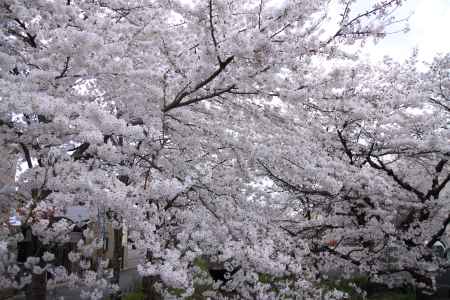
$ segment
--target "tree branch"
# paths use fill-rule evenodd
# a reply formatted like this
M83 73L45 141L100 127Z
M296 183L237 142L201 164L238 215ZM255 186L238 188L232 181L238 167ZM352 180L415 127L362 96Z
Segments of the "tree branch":
M394 173L394 171L386 166L380 159L377 159L378 163L377 165L370 157L370 155L367 156L367 161L371 167L383 171L395 181L399 186L408 191L414 193L423 203L426 199L426 198L425 194L411 186L410 184L404 181Z
M27 164L30 169L34 167L33 166L30 153L28 148L27 147L24 143L20 143L22 149L26 160L27 162Z
M258 28L261 33L261 18L263 7L263 0L260 0L258 15Z
M37 45L35 39L36 39L36 35L31 35L28 31L28 30L24 22L20 21L20 19L16 18L14 18L14 19L24 31L26 36L21 35L16 33L16 35L20 36L22 39L32 47L37 49Z
M222 64L222 62L218 52L218 44L215 36L213 20L213 13L212 4L212 0L209 0L209 14L210 30L211 36L214 46L219 64Z
M66 74L68 70L69 64L71 57L69 56L67 56L65 61L63 69L59 75L55 77L56 80L60 79L64 77L65 77Z
M182 92L178 93L174 100L162 109L163 112L167 112L173 109L190 104L198 102L202 100L211 98L221 94L230 90L234 88L234 85L227 88L218 92L197 98L189 100L183 103L182 100L186 97L196 92L214 80L218 75L222 73L227 66L234 60L234 56L230 56L223 62L219 62L219 68L215 71L207 78L199 83L190 91L186 91L187 86L183 88Z
M86 142L84 143L81 144L81 145L74 149L75 150L72 154L71 156L75 161L81 159L84 152L89 148L90 144L91 143Z
M346 154L350 161L350 165L354 165L353 154L349 147L348 146L347 141L343 136L342 131L341 131L338 129L337 131L338 137L344 149L345 154Z
M440 101L433 98L434 97L429 97L429 99L428 97L429 101L440 106L446 110L448 112L450 112L450 107L444 104Z
M305 189L295 185L278 176L260 160L258 160L259 163L264 169L271 179L285 188L291 191L292 192L296 192L307 195L315 195L319 196L332 197L336 196L324 190L315 190Z

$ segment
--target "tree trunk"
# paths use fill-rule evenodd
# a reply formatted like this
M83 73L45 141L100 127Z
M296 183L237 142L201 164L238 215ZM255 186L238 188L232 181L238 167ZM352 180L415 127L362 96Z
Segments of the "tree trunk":
M26 291L26 300L45 300L47 299L46 294L47 296L47 276L46 272L41 273L43 274L32 274L32 278L31 283L27 286Z
M122 228L121 228L116 229L115 227L114 232L114 242L112 263L113 273L113 277L112 282L115 284L119 285L120 281L120 275L123 259L122 233ZM111 295L112 299L117 300L121 299L121 294L120 290L112 296Z
M42 256L44 249L42 244L37 237L33 235L30 226L26 225L22 225L21 229L24 237L23 241L18 243L18 262L26 262L29 257L38 257ZM41 274L31 274L31 283L25 286L25 294L27 300L37 300L46 299L47 291L47 274L45 271ZM40 265L42 267L44 266Z
M159 300L163 299L161 295L159 294L155 288L155 284L158 280L158 276L144 276L142 279L142 289L144 296L144 300Z
M159 278L158 276L144 276L142 279L142 289L144 296L144 300L161 300L162 296L158 293L155 287L155 283L157 283ZM153 257L152 252L148 250L147 251L146 256L146 260L148 261L152 261Z

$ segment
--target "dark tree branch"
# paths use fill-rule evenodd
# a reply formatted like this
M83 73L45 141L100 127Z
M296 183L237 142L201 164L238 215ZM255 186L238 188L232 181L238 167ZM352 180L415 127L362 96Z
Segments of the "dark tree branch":
M341 27L342 26L350 11L350 3L351 5L352 1L347 1L344 11L343 15L342 13L342 18L340 22Z
M291 26L291 24L289 23L285 25L280 29L271 35L270 38L271 39L275 37L279 34L281 33Z
M440 239L445 232L450 222L450 213L442 223L442 225L440 229L435 233L427 244L427 247L430 248Z
M194 190L194 187L191 186L186 190L176 194L175 196L170 199L168 199L166 204L163 209L165 211L169 210L170 208L175 207L175 202L178 198L182 196L186 196L189 192Z
M401 187L405 190L414 193L423 203L426 199L426 198L425 194L411 186L410 184L406 182L395 174L393 170L389 168L379 159L377 159L378 164L374 162L373 161L370 156L369 154L367 157L367 161L372 168L380 170L384 172L389 176Z
M54 78L57 80L62 78L65 77L69 67L70 59L72 59L68 56L67 56L65 61L64 66L60 74Z
M212 0L209 0L209 16L210 30L211 36L214 46L219 64L222 64L222 62L218 52L218 44L215 35L215 33L213 21L213 15Z
M341 130L340 132L339 128L337 131L338 137L344 149L345 154L346 154L350 161L350 165L354 165L353 154L349 147L348 146L347 140L344 137Z
M33 48L37 48L37 45L35 39L36 39L36 35L32 35L29 33L27 28L24 22L17 18L14 18L14 21L24 30L25 34L25 36L17 33L14 34L20 37Z
M441 159L438 163L435 168L435 175L432 181L432 185L431 189L427 192L426 198L428 199L432 196L436 199L438 198L441 191L446 185L449 182L450 178L450 174L448 174L444 180L440 183L439 182L439 176L442 172L444 167L448 162L448 159Z
M205 100L213 98L229 92L235 88L235 86L233 85L229 87L221 90L218 90L214 92L213 93L187 100L187 101L180 103L177 107L177 108L185 106L199 102L203 100ZM167 111L166 109L165 113Z
M162 168L156 165L155 161L155 155L152 155L152 159L148 159L146 156L138 155L140 154L135 154L136 157L143 161L147 162L151 168L155 169L161 172L162 172Z
M225 61L220 63L219 66L219 68L209 77L203 81L196 85L191 93L195 92L196 91L205 86L212 81L221 73L222 73L227 66L228 65L233 61L234 57L235 56L229 56Z
M338 257L351 263L356 266L360 266L361 264L361 262L350 257L351 251L349 254L345 254L338 251L328 246L324 245L319 248L311 250L311 252L316 254L326 252L331 254L334 256Z
M367 35L373 32L366 31L345 32L347 28L351 28L353 25L359 23L362 18L370 16L376 14L381 11L386 9L393 4L399 0L391 0L386 2L381 5L377 6L372 9L360 14L356 16L352 19L344 24L343 22L345 19L347 13L348 16L349 7L345 7L344 15L341 22L341 26L336 33L327 40L324 45L328 45L335 39L338 37L352 35L358 36L359 35Z
M295 231L290 229L286 228L286 226L280 226L280 228L284 230L290 235L294 237L296 237L302 234L306 234L308 232L316 232L317 234L321 234L327 230L340 229L344 228L342 227L344 226L338 226L327 224L323 224L319 225L315 225L307 226L302 227ZM286 220L282 222L291 223L295 223L295 221Z
M90 144L91 143L86 142L82 144L73 150L76 150L71 154L72 158L76 161L81 159L85 151L89 148Z
M215 71L207 78L199 83L191 90L187 92L187 86L183 88L183 90L179 93L177 95L173 101L167 105L162 109L163 112L167 112L173 109L183 106L201 101L207 99L212 98L234 89L234 85L224 89L208 95L192 99L185 102L181 102L184 98L196 92L207 85L215 79L218 75L222 73L225 69L233 60L235 56L230 56L223 62L219 63L219 68Z
M258 15L258 28L260 32L261 30L261 19L263 7L263 0L260 0Z
M281 226L280 227L281 229L285 231L292 237L296 237L298 233L295 232L285 227Z
M27 162L27 164L30 169L34 167L33 166L30 153L28 148L24 143L20 143L22 149L26 160Z
M432 98L434 97L428 97L429 101L442 107L443 108L448 112L450 112L450 107L444 104L440 101L436 99Z
M450 175L449 173L441 183L437 185L428 192L426 196L427 198L428 200L430 196L433 196L435 200L436 199L438 198L440 193L446 186L450 180Z
M317 190L305 189L295 185L291 183L277 175L268 167L260 160L258 160L259 163L264 169L270 178L277 184L283 187L292 192L295 192L307 195L314 195L328 197L332 198L336 196L327 191L323 190Z

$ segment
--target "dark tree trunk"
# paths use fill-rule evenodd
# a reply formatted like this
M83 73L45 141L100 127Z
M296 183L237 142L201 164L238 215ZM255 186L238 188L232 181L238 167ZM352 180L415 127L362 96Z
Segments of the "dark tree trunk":
M161 295L159 294L155 288L155 284L158 280L158 276L144 276L142 279L142 289L144 296L144 300L159 300L163 299Z
M159 276L144 276L142 279L142 289L144 296L144 300L159 300L163 299L162 297L157 291L155 287L155 283L157 283L159 278L157 277ZM147 261L152 261L153 257L151 251L147 251L146 256Z
M113 273L113 278L112 282L118 285L119 285L120 279L120 274L123 262L123 257L122 234L122 228L117 228L119 229L114 229L114 240L113 257L111 263L112 263ZM119 291L110 297L114 300L118 300L121 299L121 293L119 289Z
M25 240L18 244L18 262L25 262L30 257L41 257L44 251L44 247L37 237L33 235L30 227L26 225L21 228ZM25 288L25 295L27 300L46 300L47 290L47 273L43 272L42 274L31 274L31 282Z
M46 272L41 273L43 274L32 274L32 278L31 283L27 286L25 294L26 294L26 300L45 300L47 299L46 294L47 296L47 276Z

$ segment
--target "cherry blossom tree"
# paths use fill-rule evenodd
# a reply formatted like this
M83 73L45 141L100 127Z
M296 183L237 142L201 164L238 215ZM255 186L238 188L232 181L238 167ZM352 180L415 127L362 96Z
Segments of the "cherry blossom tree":
M343 10L339 18L329 18L326 1L110 1L6 1L1 2L0 101L2 145L27 166L14 184L2 189L2 201L21 211L21 234L2 228L2 241L19 244L25 232L31 232L33 243L25 262L18 266L14 251L2 250L1 286L28 287L30 299L45 299L46 273L52 274L52 281L70 281L86 288L85 297L97 298L108 285L101 262L95 272L90 259L102 245L95 232L86 229L83 239L69 257L84 270L77 275L68 273L54 261L52 252L56 246L65 242L74 225L63 216L69 207L79 204L89 208L91 221L98 222L98 211L106 211L117 230L126 223L134 246L146 251L147 262L139 267L149 297L186 297L201 289L218 297L246 297L317 296L321 289L315 284L319 252L340 257L350 267L355 259L321 242L340 237L339 232L348 229L356 239L365 230L387 226L351 223L363 209L358 203L382 190L385 195L395 195L396 189L432 199L443 182L439 176L431 194L402 180L382 156L387 147L377 137L394 123L387 112L400 110L392 103L367 105L355 112L345 108L372 99L402 96L403 92L412 90L417 80L431 96L404 97L398 102L425 99L433 111L447 105L436 86L433 73L422 79L412 70L404 71L401 66L393 67L387 79L381 71L363 65L360 73L342 67L325 77L317 61L354 59L343 46L363 42L370 37L383 38L386 27L394 23L392 13L402 0L381 1L361 12L353 11L352 1L338 1ZM311 222L313 213L326 217L332 214L339 220L318 230L319 241L298 233L291 227L293 222ZM234 279L221 284L211 281L210 267L201 269L202 261L228 268ZM379 184L371 187L361 181L360 187L343 185L360 177L360 172L377 175ZM446 132L432 127L435 123L419 114L415 118L427 120L426 133L437 140ZM407 208L398 210L398 220L406 213L414 217L422 211L409 202ZM284 193L267 191L267 180L295 194L294 198ZM395 78L396 69L405 77L394 90L385 85ZM413 154L395 163L398 170L415 158ZM358 137L356 129L362 122L369 134ZM423 178L423 170L413 169L408 176ZM360 83L379 75L365 91ZM428 163L443 157L433 151ZM416 229L412 220L405 232ZM116 268L113 283L117 284L119 274ZM424 108L414 101L410 108ZM404 141L395 137L396 147ZM297 174L296 166L305 171Z
M276 154L272 153L259 162L276 186L289 194L289 202L298 203L299 208L294 214L279 221L279 226L291 236L308 242L312 264L317 266L318 276L329 274L343 265L347 267L348 275L363 274L394 287L407 283L418 287L419 293L432 291L435 286L435 276L446 267L446 262L432 253L432 246L446 235L449 220L447 208L449 173L448 164L448 91L449 77L448 56L438 57L425 73L417 72L415 54L402 65L386 59L383 65L377 67L359 63L344 68L340 67L329 72L328 76L315 83L313 88L306 86L303 97L289 95L285 97L289 112L296 112L294 116L301 116L300 120L293 119L297 126L279 127L280 133L272 142L281 144ZM317 93L317 85L323 88ZM313 113L305 115L305 109ZM394 257L390 262L386 259L390 256Z

